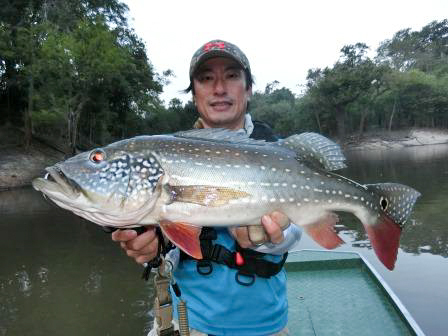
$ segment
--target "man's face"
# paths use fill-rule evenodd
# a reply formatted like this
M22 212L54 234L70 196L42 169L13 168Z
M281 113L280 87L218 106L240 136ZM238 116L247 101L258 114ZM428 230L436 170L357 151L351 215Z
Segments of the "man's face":
M238 129L244 127L244 118L248 101L252 93L251 89L247 90L244 72L239 64L232 59L221 57L216 57L206 61L201 65L193 79L194 91L194 97L198 111L203 121L206 128L214 127L219 127L233 129Z

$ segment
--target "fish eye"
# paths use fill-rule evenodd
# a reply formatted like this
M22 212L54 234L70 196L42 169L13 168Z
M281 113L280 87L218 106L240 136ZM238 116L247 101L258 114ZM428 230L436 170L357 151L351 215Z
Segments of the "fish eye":
M381 207L383 210L383 211L387 210L388 206L389 203L387 199L383 197L380 198L380 203Z
M96 150L92 151L90 155L90 161L94 162L95 163L101 163L105 158L105 152L101 151L103 150Z

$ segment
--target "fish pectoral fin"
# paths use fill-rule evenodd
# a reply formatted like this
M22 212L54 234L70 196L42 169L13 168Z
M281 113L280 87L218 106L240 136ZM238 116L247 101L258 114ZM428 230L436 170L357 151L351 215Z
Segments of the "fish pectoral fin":
M192 257L196 259L201 259L203 258L201 250L199 237L201 232L201 228L185 222L173 222L166 220L162 220L159 224L162 231L168 238L171 241L183 251Z
M308 234L320 245L325 248L329 249L333 249L339 246L345 242L337 235L337 234L334 230L334 225L339 221L339 217L334 213L326 213L326 214L313 223L306 226L305 228Z
M393 270L397 258L401 229L397 223L387 216L382 214L375 225L370 225L364 224L368 237L377 256L380 260L389 270Z
M234 200L250 196L250 194L239 190L223 187L218 187L203 185L193 185L191 186L167 186L171 198L171 202L181 202L192 203L212 207L218 207L227 204L230 200Z

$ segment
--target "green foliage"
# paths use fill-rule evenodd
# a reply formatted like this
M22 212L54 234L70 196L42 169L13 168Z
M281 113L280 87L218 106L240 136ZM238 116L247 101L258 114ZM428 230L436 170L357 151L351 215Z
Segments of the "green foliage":
M76 147L84 148L139 134L171 133L181 129L189 129L197 118L197 112L191 101L184 105L179 99L172 99L166 108L158 97L173 75L171 69L159 74L153 69L144 44L127 23L127 6L118 0L24 0L20 1L3 1L0 9L0 123L11 123L41 136L50 136L52 141L65 144L67 151L74 151ZM400 30L389 40L383 41L374 59L367 57L368 46L363 43L343 46L340 59L331 67L309 70L305 92L299 98L275 80L267 84L264 92L255 92L250 103L250 111L255 119L270 123L278 135L285 136L303 131L316 131L341 138L356 132L360 135L366 130L377 128L393 129L405 127L448 127L448 20L430 22L420 31Z
M73 1L63 0L59 1L43 1L11 2L1 8L0 43L1 66L0 107L6 106L7 113L2 121L11 121L19 125L29 115L34 123L25 123L25 128L32 128L35 132L62 136L55 141L63 141L72 152L80 142L88 146L146 131L141 126L152 111L161 108L161 102L158 96L162 90L162 77L155 73L148 59L143 43L127 25L126 16L127 6L115 0L81 0Z
M255 92L250 103L250 112L254 119L264 121L270 124L273 128L275 132L281 136L285 136L302 131L309 130L315 130L316 126L308 110L302 100L296 98L292 92L288 88L275 89L274 87L278 85L278 81L274 81L266 86L264 93L259 92Z

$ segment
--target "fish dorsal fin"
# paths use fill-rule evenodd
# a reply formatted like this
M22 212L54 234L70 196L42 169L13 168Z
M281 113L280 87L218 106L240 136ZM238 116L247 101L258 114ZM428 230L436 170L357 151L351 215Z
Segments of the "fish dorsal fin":
M346 159L339 145L327 138L317 133L309 132L293 135L285 139L280 140L276 143L280 146L285 147L296 152L298 159L310 162L328 171L338 170L346 167L344 162Z
M196 129L184 131L177 132L173 134L176 137L202 140L218 142L224 142L236 144L263 145L267 143L263 140L257 140L249 138L245 131L237 131L220 128L209 128L205 129Z

